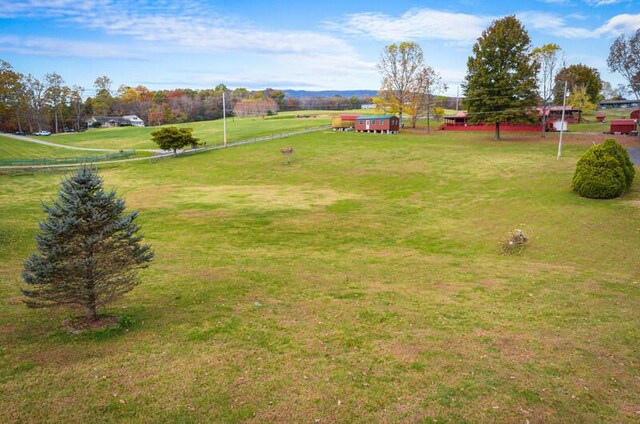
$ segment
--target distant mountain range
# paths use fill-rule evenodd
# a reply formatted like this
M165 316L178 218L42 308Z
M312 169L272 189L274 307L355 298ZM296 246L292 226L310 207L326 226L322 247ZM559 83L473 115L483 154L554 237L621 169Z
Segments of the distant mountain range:
M303 97L325 97L340 96L344 98L349 98L353 96L361 98L367 96L373 97L378 94L376 90L324 90L320 91L298 90L282 90L286 95L288 97L298 98Z

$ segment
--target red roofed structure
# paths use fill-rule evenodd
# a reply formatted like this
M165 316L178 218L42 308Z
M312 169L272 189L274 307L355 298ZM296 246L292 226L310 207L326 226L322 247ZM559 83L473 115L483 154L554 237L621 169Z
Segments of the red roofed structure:
M610 121L610 134L628 134L635 133L637 126L637 121L634 119L614 119Z

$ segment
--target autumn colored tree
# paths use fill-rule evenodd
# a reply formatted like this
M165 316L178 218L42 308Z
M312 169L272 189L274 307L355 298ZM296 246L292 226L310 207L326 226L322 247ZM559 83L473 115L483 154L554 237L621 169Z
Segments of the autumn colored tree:
M567 91L571 94L575 91L584 86L586 89L590 102L598 104L599 96L602 89L602 81L598 70L581 64L571 65L560 70L555 77L554 102L562 105L564 85L566 81L567 85Z
M573 107L581 110L584 112L591 112L596 110L597 106L595 103L591 102L590 97L585 86L579 86L571 93L567 99L567 103Z
M23 96L24 88L22 84L22 75L14 70L9 62L0 60L0 121L3 130L9 130L9 124L14 118L18 129L21 130L20 126L20 114L21 100Z
M547 115L551 105L551 101L554 93L555 81L556 76L560 69L562 58L562 50L557 44L551 43L533 49L533 54L539 66L538 77L538 93L540 97L542 116L542 137L545 137L547 122Z
M389 96L391 102L397 105L400 122L402 123L403 113L405 105L412 93L419 91L419 76L424 67L424 57L423 52L420 46L414 42L401 42L403 43L387 45L382 52L380 60L376 66L382 78L381 92Z
M473 47L473 56L469 57L467 64L468 69L463 86L466 96L463 103L468 111L470 122L482 122L495 124L495 139L500 140L500 122L531 121L531 109L538 101L536 76L538 71L538 64L533 58L530 37L522 24L513 16L507 16L492 23L482 34Z
M55 73L49 73L45 75L46 86L45 95L46 100L54 115L54 123L53 127L55 133L60 132L59 120L62 114L62 108L66 102L70 89L64 85L64 79L59 74Z

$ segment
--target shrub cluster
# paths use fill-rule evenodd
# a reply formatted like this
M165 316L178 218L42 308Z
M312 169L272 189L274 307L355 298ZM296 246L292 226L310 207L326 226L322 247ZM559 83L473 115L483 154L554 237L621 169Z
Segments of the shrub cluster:
M604 144L593 146L584 153L577 164L572 183L573 190L583 197L589 198L604 199L617 197L630 188L635 174L635 168L625 148L612 139L607 139Z

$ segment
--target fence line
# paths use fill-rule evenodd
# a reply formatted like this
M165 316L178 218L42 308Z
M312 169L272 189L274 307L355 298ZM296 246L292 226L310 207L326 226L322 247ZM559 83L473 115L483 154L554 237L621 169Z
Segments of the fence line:
M194 149L182 151L176 155L179 156L195 154L207 151L223 149L227 147L231 147L238 146L282 138L330 129L329 125L311 128L293 132L274 134L268 136L258 137L251 139L243 140L227 144L227 146L221 145L210 146ZM165 158L174 157L173 153L169 152L162 153L148 157L130 158L126 159L103 161L99 163L100 165L147 160L150 162ZM23 165L4 165L0 164L0 168L9 169L39 169L55 167L70 167L81 163L70 163L66 164L58 163L56 164L34 165L25 164Z
M0 160L0 166L27 166L25 167L34 166L52 165L71 164L78 164L92 162L98 162L102 161L129 157L135 155L135 150L126 150L120 152L101 154L103 155L84 156L53 158L18 159L10 159Z

